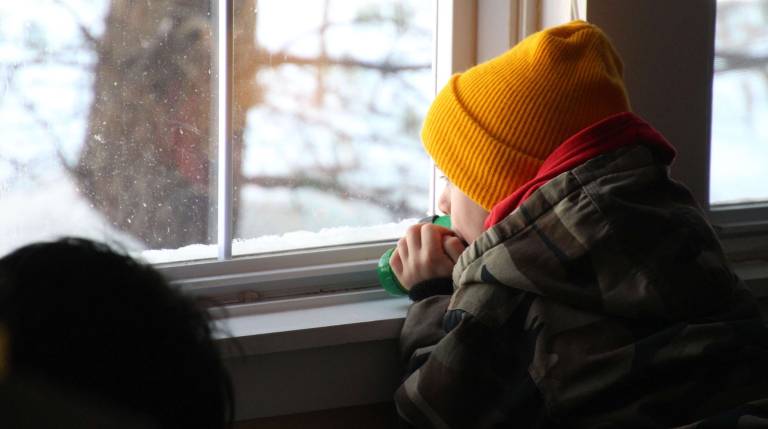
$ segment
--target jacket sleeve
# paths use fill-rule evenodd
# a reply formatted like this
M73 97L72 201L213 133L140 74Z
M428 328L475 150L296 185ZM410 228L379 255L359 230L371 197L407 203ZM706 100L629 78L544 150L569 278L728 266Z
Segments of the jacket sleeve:
M445 278L435 278L418 283L411 288L408 295L412 301L417 302L435 295L451 295L453 292L453 283L451 277Z
M406 374L408 375L420 367L423 362L429 355L434 347L445 335L443 321L451 295L435 295L418 301L411 305L402 329L400 339L400 354L406 366Z
M512 317L507 325L495 328L487 326L470 314L460 310L447 310L450 296L436 295L413 304L406 319L401 335L401 352L407 361L406 377L395 393L395 403L404 427L429 428L475 428L503 426L537 427L543 424L544 409L540 395L528 372L534 346L523 326L524 314Z

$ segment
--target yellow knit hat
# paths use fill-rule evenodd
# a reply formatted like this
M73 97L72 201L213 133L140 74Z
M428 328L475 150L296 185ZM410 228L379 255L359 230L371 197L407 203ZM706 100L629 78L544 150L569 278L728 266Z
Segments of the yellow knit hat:
M432 103L422 128L422 140L426 150L450 181L474 201L487 210L533 177L543 162L564 140L590 125L612 114L631 110L622 77L622 63L610 42L600 29L583 21L574 21L567 24L543 30L528 37L502 55L453 76Z

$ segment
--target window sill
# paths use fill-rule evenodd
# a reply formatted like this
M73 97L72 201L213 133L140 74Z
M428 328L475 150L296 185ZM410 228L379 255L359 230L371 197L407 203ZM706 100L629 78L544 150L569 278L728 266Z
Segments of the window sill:
M357 291L327 294L235 305L213 311L219 317L217 341L223 346L225 357L245 356L331 346L360 342L397 339L410 302L406 297L393 297L378 288ZM768 297L768 261L749 261L734 263L735 270L758 297Z
M392 297L380 289L367 290L287 299L230 306L223 310L217 310L221 318L217 339L222 346L225 357L250 356L269 353L283 352L371 341L397 339L410 302L406 297Z

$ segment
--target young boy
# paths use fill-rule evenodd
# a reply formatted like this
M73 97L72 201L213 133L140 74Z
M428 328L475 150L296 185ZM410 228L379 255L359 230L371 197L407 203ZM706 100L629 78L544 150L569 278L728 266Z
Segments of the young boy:
M454 76L432 103L421 135L426 149L450 182L440 199L440 208L452 216L453 231L427 224L411 226L390 261L394 271L414 301L402 330L401 348L408 365L408 375L394 396L399 414L408 425L423 428L550 427L768 427L768 336L754 298L729 267L713 231L687 189L668 176L675 150L658 132L631 112L622 77L622 63L605 35L595 26L579 21L535 33L501 56Z

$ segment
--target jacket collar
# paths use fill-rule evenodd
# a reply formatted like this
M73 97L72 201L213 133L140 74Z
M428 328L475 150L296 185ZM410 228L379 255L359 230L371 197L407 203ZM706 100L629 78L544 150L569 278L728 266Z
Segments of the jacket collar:
M494 206L485 221L485 229L489 228L496 224L516 209L539 188L555 177L580 165L587 161L600 155L633 144L644 144L656 147L660 150L664 161L667 165L671 164L676 154L674 147L657 131L646 122L636 115L629 112L624 112L606 118L582 130L561 144L544 162L534 178L519 188Z

